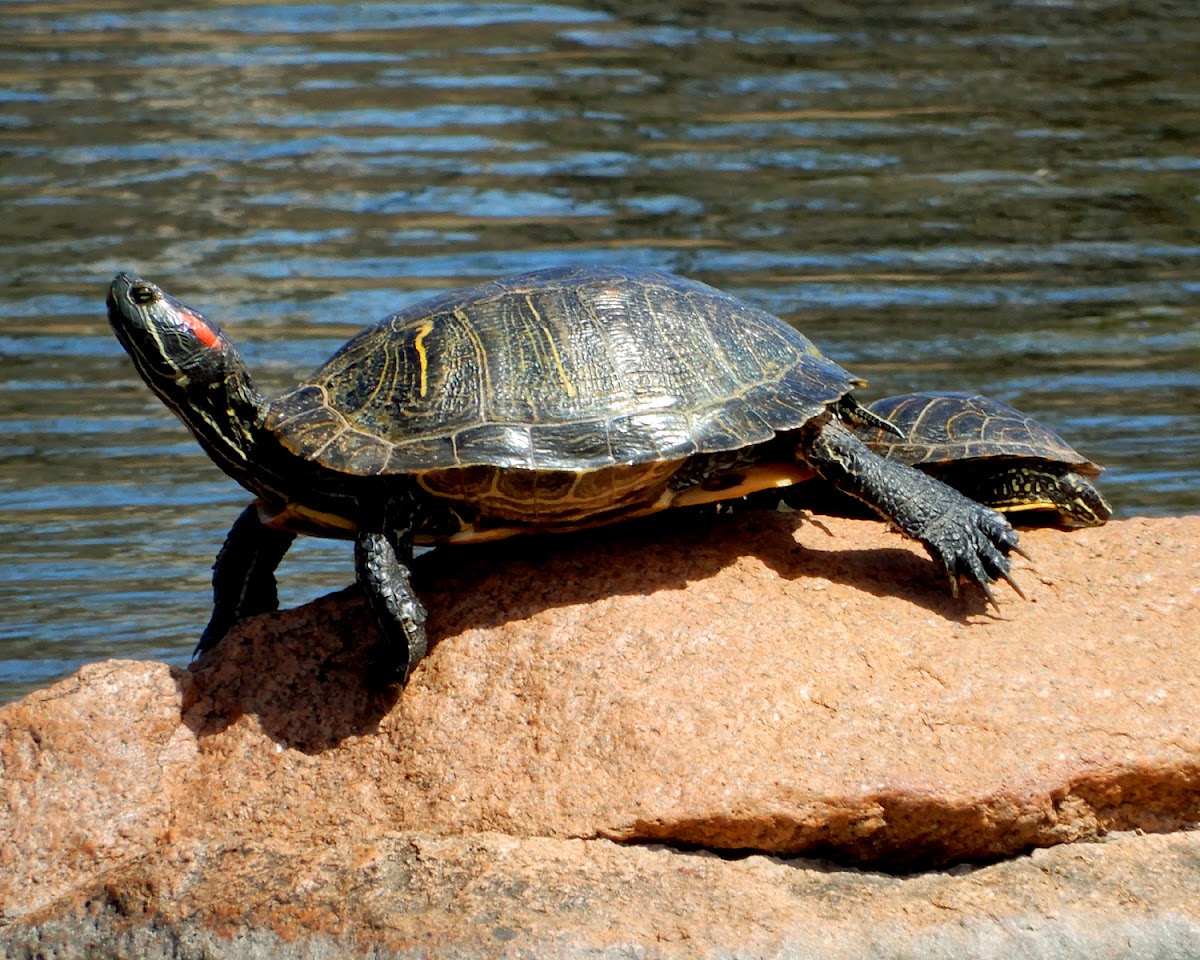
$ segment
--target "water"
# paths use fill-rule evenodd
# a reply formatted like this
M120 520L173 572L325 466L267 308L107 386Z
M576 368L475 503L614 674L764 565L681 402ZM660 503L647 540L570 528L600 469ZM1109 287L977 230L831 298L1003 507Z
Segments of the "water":
M208 613L208 565L246 496L217 470L137 378L103 318L103 291L117 269L134 269L221 321L239 343L265 389L276 391L319 363L359 325L433 292L493 275L568 262L614 262L680 271L742 295L798 324L837 360L873 381L868 397L912 390L978 388L1037 414L1108 469L1103 486L1121 516L1193 513L1200 509L1200 189L1200 23L1189 4L1142 2L695 4L590 2L218 3L183 12L166 3L58 0L0 3L0 609L0 698L14 697L95 658L132 655L184 662ZM345 544L303 543L280 571L285 605L349 582Z

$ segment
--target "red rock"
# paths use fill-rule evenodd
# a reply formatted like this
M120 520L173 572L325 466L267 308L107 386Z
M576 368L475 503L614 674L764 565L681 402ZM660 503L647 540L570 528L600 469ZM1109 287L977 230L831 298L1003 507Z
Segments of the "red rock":
M995 858L1117 830L1178 831L1200 820L1200 729L1193 718L1200 682L1196 653L1200 518L1125 521L1082 533L1026 532L1023 542L1037 563L1017 570L1029 601L1003 591L998 614L971 593L953 600L920 550L871 522L753 513L680 533L659 522L575 538L447 552L422 565L435 645L401 696L366 692L359 679L373 631L354 591L245 623L187 674L148 664L105 664L0 711L4 806L0 820L0 906L21 932L91 910L110 918L149 912L176 926L342 937L364 924L413 945L395 909L441 924L487 914L484 902L428 893L450 873L533 887L554 875L585 897L647 897L638 871L677 876L679 901L663 921L680 935L700 936L707 910L732 911L735 893L689 880L718 875L755 892L782 879L761 857L738 863L612 846L607 838L903 866ZM1195 844L1179 855L1181 886L1200 894ZM805 879L769 900L784 911L799 911ZM1020 905L1018 892L1004 889L999 915ZM587 936L610 946L624 941L588 925ZM552 914L568 893L538 891ZM595 922L620 924L611 910Z
M87 666L71 678L0 709L0 915L42 905L68 888L100 875L115 864L146 854L163 840L172 816L175 790L196 750L195 739L180 721L180 676L162 663L105 662Z

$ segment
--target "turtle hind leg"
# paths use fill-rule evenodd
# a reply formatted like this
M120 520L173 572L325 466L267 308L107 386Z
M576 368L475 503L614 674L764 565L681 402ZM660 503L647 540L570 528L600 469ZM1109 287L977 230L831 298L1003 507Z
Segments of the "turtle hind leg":
M827 415L806 424L797 455L840 491L853 496L893 523L904 533L922 543L947 574L952 592L957 595L959 579L964 577L976 583L994 606L990 582L1003 578L1020 591L1010 574L1009 554L1017 548L1018 534L999 513L972 500L947 485L915 469L875 454L835 417Z
M247 617L277 609L278 599L275 570L296 537L294 533L269 527L262 523L257 502L249 505L237 518L215 560L212 579L214 603L212 615L193 653L193 658L215 647L234 624Z
M411 523L410 519L397 527L388 522L382 530L361 531L355 544L355 568L358 581L365 591L381 633L381 641L372 653L368 668L368 680L372 685L384 687L394 683L404 684L416 663L425 655L427 648L425 625L427 613L412 587L410 567L412 559Z

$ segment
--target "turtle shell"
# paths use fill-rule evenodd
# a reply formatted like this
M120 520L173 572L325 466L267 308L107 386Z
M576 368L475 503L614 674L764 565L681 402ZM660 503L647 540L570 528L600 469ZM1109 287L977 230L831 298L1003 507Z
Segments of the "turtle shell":
M1031 417L998 400L971 393L911 393L876 401L867 409L892 423L904 435L898 438L876 430L859 432L876 453L909 465L929 467L957 462L991 458L1035 459L1072 467L1073 472L1092 477L1099 475L1101 469L1077 452L1055 433Z
M271 403L265 425L289 451L339 473L358 476L458 474L483 474L467 486L476 488L512 470L545 477L615 468L632 487L642 482L633 467L644 465L657 476L668 464L698 454L734 450L767 441L778 432L801 426L862 382L822 355L806 337L776 317L706 285L654 271L578 268L545 270L448 293L395 314L355 336L315 374Z

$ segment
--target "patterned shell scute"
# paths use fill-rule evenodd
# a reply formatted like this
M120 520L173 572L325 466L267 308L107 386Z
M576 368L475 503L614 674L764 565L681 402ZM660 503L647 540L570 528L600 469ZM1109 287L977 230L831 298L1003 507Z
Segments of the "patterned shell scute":
M478 465L580 471L736 449L768 440L778 431L797 428L861 382L820 354L808 339L776 317L703 284L652 271L578 268L540 271L445 294L394 315L354 337L314 375L270 404L267 425L288 449L338 471L359 475L400 474Z
M918 393L882 400L870 405L870 410L888 420L905 434L903 439L888 436L881 431L870 438L871 446L882 455L911 465L930 464L994 457L1030 458L1076 466L1081 472L1100 471L1056 434L1032 418L998 400L968 393Z

